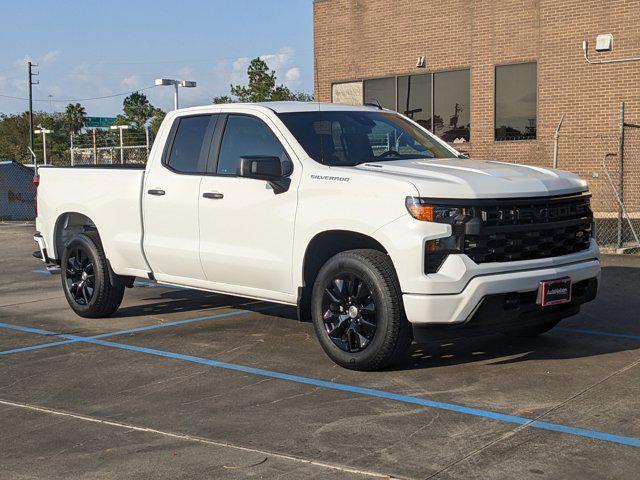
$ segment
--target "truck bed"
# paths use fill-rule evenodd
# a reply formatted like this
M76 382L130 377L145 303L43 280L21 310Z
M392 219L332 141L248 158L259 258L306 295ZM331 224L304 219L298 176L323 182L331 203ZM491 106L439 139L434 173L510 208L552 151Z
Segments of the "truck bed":
M123 275L144 275L148 270L141 246L142 238L141 194L144 178L144 165L132 164L130 165L85 165L70 167L39 167L38 172L40 179L37 193L38 211L36 227L50 247L49 256L54 259L59 260L62 254L60 240L56 236L58 229L70 215L83 215L89 218L99 231L104 249L114 271Z

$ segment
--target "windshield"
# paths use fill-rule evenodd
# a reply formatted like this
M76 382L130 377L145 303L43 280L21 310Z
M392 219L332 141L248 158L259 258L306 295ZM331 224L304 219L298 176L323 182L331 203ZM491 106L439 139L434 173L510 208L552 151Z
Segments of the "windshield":
M319 111L317 112L304 112L282 113L278 115L310 157L321 163L336 166L353 166L361 163L410 159L437 158L450 158L456 155L426 133L399 115L383 111Z

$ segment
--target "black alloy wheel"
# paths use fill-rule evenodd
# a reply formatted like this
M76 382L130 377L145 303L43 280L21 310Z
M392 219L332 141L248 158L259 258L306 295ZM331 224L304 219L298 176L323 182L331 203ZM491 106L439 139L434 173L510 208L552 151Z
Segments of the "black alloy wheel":
M116 274L111 271L109 263L105 255L99 235L94 231L87 231L73 236L65 246L60 263L62 287L68 303L72 310L81 317L90 318L101 318L109 316L117 310L123 298L125 285Z
M75 246L69 253L66 265L66 286L70 297L79 305L85 306L89 304L95 292L95 278L94 263L89 253L81 246Z
M345 352L360 352L366 349L371 342L376 332L377 327L375 303L370 288L363 279L352 273L344 273L333 278L325 288L322 307L324 324L326 332L335 345Z

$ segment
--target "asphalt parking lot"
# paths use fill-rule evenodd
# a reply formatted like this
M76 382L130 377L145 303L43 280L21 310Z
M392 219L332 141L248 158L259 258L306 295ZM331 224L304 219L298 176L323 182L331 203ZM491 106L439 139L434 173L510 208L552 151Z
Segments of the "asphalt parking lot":
M311 325L296 321L293 308L141 282L126 293L122 307L112 318L95 320L78 318L68 307L60 287L60 278L42 271L43 264L31 257L33 226L0 225L0 478L340 478L388 478L636 478L640 467L640 294L640 257L605 257L600 297L550 333L531 340L492 336L412 347L410 359L398 369L366 373L345 370L330 362L317 343Z

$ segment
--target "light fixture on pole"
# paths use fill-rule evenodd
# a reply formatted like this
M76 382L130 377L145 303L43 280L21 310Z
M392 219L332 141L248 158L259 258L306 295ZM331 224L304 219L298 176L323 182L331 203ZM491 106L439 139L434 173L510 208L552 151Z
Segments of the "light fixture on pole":
M122 164L124 163L123 146L123 130L130 129L129 125L113 125L109 127L112 130L119 130L120 150L120 163Z
M43 128L41 125L38 125L39 129L34 131L35 134L42 134L43 142L43 164L46 165L47 163L47 159L46 140L46 135L49 134L53 133L53 131L48 129Z
M155 86L174 86L174 109L179 109L178 87L192 88L197 86L197 83L194 81L180 80L160 78L155 80Z

